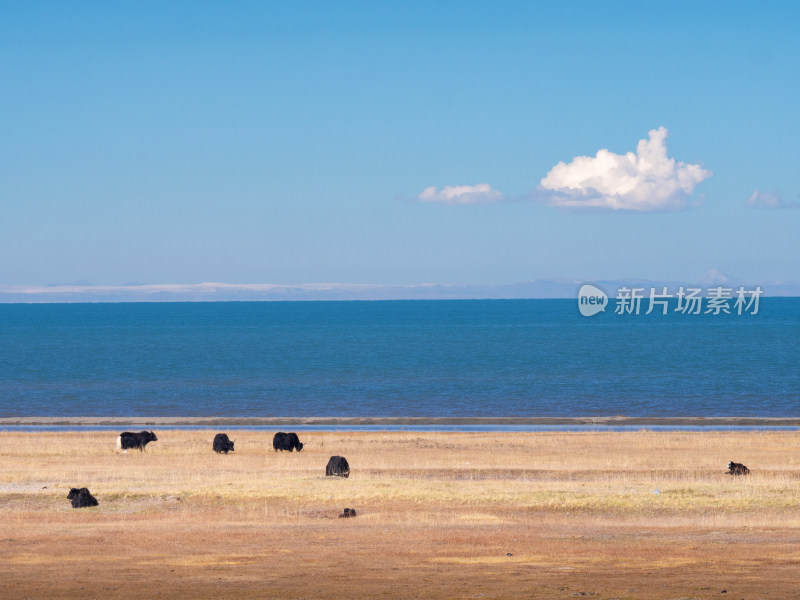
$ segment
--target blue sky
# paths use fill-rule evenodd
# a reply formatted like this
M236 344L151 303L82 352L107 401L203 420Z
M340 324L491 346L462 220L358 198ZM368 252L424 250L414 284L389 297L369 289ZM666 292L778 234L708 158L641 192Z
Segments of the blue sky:
M713 268L750 282L800 279L800 143L800 3L480 2L234 2L3 2L0 14L0 285L90 281L98 284L227 282L502 283L544 278L690 280ZM661 131L663 155L653 167L636 148Z

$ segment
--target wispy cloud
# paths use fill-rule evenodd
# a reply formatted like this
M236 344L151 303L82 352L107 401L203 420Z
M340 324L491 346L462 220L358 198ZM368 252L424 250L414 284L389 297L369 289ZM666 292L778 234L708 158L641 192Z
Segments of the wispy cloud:
M757 209L773 209L796 208L800 208L800 202L796 201L790 201L784 200L780 192L764 192L756 189L746 201L746 206Z
M615 211L673 211L689 207L689 198L695 186L711 176L712 172L698 165L679 162L668 156L665 142L668 132L666 128L660 127L649 132L649 139L639 140L636 152L628 152L622 156L605 149L600 149L594 157L582 156L575 157L570 163L559 162L541 181L540 188L536 195L551 205L569 208L580 208Z
M499 192L492 189L490 185L486 184L479 184L472 186L465 185L457 186L446 186L439 190L435 187L428 187L416 197L419 201L445 204L450 205L477 204L496 202L503 199L503 195Z

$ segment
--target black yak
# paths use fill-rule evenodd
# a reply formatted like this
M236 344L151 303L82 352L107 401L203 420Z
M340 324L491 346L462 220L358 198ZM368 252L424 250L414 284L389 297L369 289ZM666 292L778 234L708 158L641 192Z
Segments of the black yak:
M743 475L747 475L751 472L746 466L740 463L736 463L731 461L728 464L728 470L727 474L737 476Z
M300 442L296 433L291 433L279 432L274 435L273 442L273 447L276 452L279 450L283 451L285 450L292 451L296 449L299 453L303 448L304 444Z
M348 508L344 508L343 512L339 515L339 518L348 518L355 517L356 515L356 510L354 509Z
M226 454L230 451L234 451L234 445L235 441L230 441L226 433L217 433L213 441L213 450L218 453L224 453Z
M151 431L142 431L138 433L128 432L124 432L120 434L117 439L117 449L122 449L124 453L130 448L139 448L141 452L149 442L158 441L156 435Z
M326 476L332 476L349 477L350 471L349 465L346 459L340 456L331 456L326 467Z
M67 497L71 502L73 508L91 507L98 506L98 502L94 496L90 492L87 488L71 488Z

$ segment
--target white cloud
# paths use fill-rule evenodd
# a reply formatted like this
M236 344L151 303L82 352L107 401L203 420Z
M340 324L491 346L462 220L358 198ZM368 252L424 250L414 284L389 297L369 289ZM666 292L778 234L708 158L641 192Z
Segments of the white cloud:
M688 199L696 185L712 175L711 171L703 169L700 165L677 162L668 156L665 142L668 132L665 127L649 131L649 140L639 140L636 152L619 155L604 149L599 150L595 157L578 156L569 163L559 162L540 182L545 201L552 205L571 208L583 208L620 211L667 211L685 209L689 204Z
M780 192L763 192L756 189L751 196L747 199L746 204L749 208L764 209L800 208L800 202L785 201Z
M435 187L429 187L417 196L418 201L439 203L451 205L464 204L475 204L495 202L501 200L503 196L500 192L493 190L489 184L479 184L472 186L446 186L439 190Z

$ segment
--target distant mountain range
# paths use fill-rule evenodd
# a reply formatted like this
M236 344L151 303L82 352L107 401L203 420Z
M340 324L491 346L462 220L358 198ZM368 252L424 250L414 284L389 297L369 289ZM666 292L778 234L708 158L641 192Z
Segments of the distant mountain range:
M42 286L0 286L0 303L127 302L228 301L375 300L478 299L531 299L576 298L579 287L587 281L572 279L535 280L519 283L495 285L459 285L437 284L393 285L331 283L300 284L296 285L208 283L192 284L134 284L118 286L94 285L84 281L73 284L53 284ZM754 283L740 282L728 277L716 270L712 270L696 282L632 280L609 280L589 281L604 290L612 298L620 287L643 287L647 294L652 286L660 292L665 285L673 294L680 286L706 289L719 286L736 289L743 285L747 291L760 285L765 296L800 296L800 282L770 282Z

